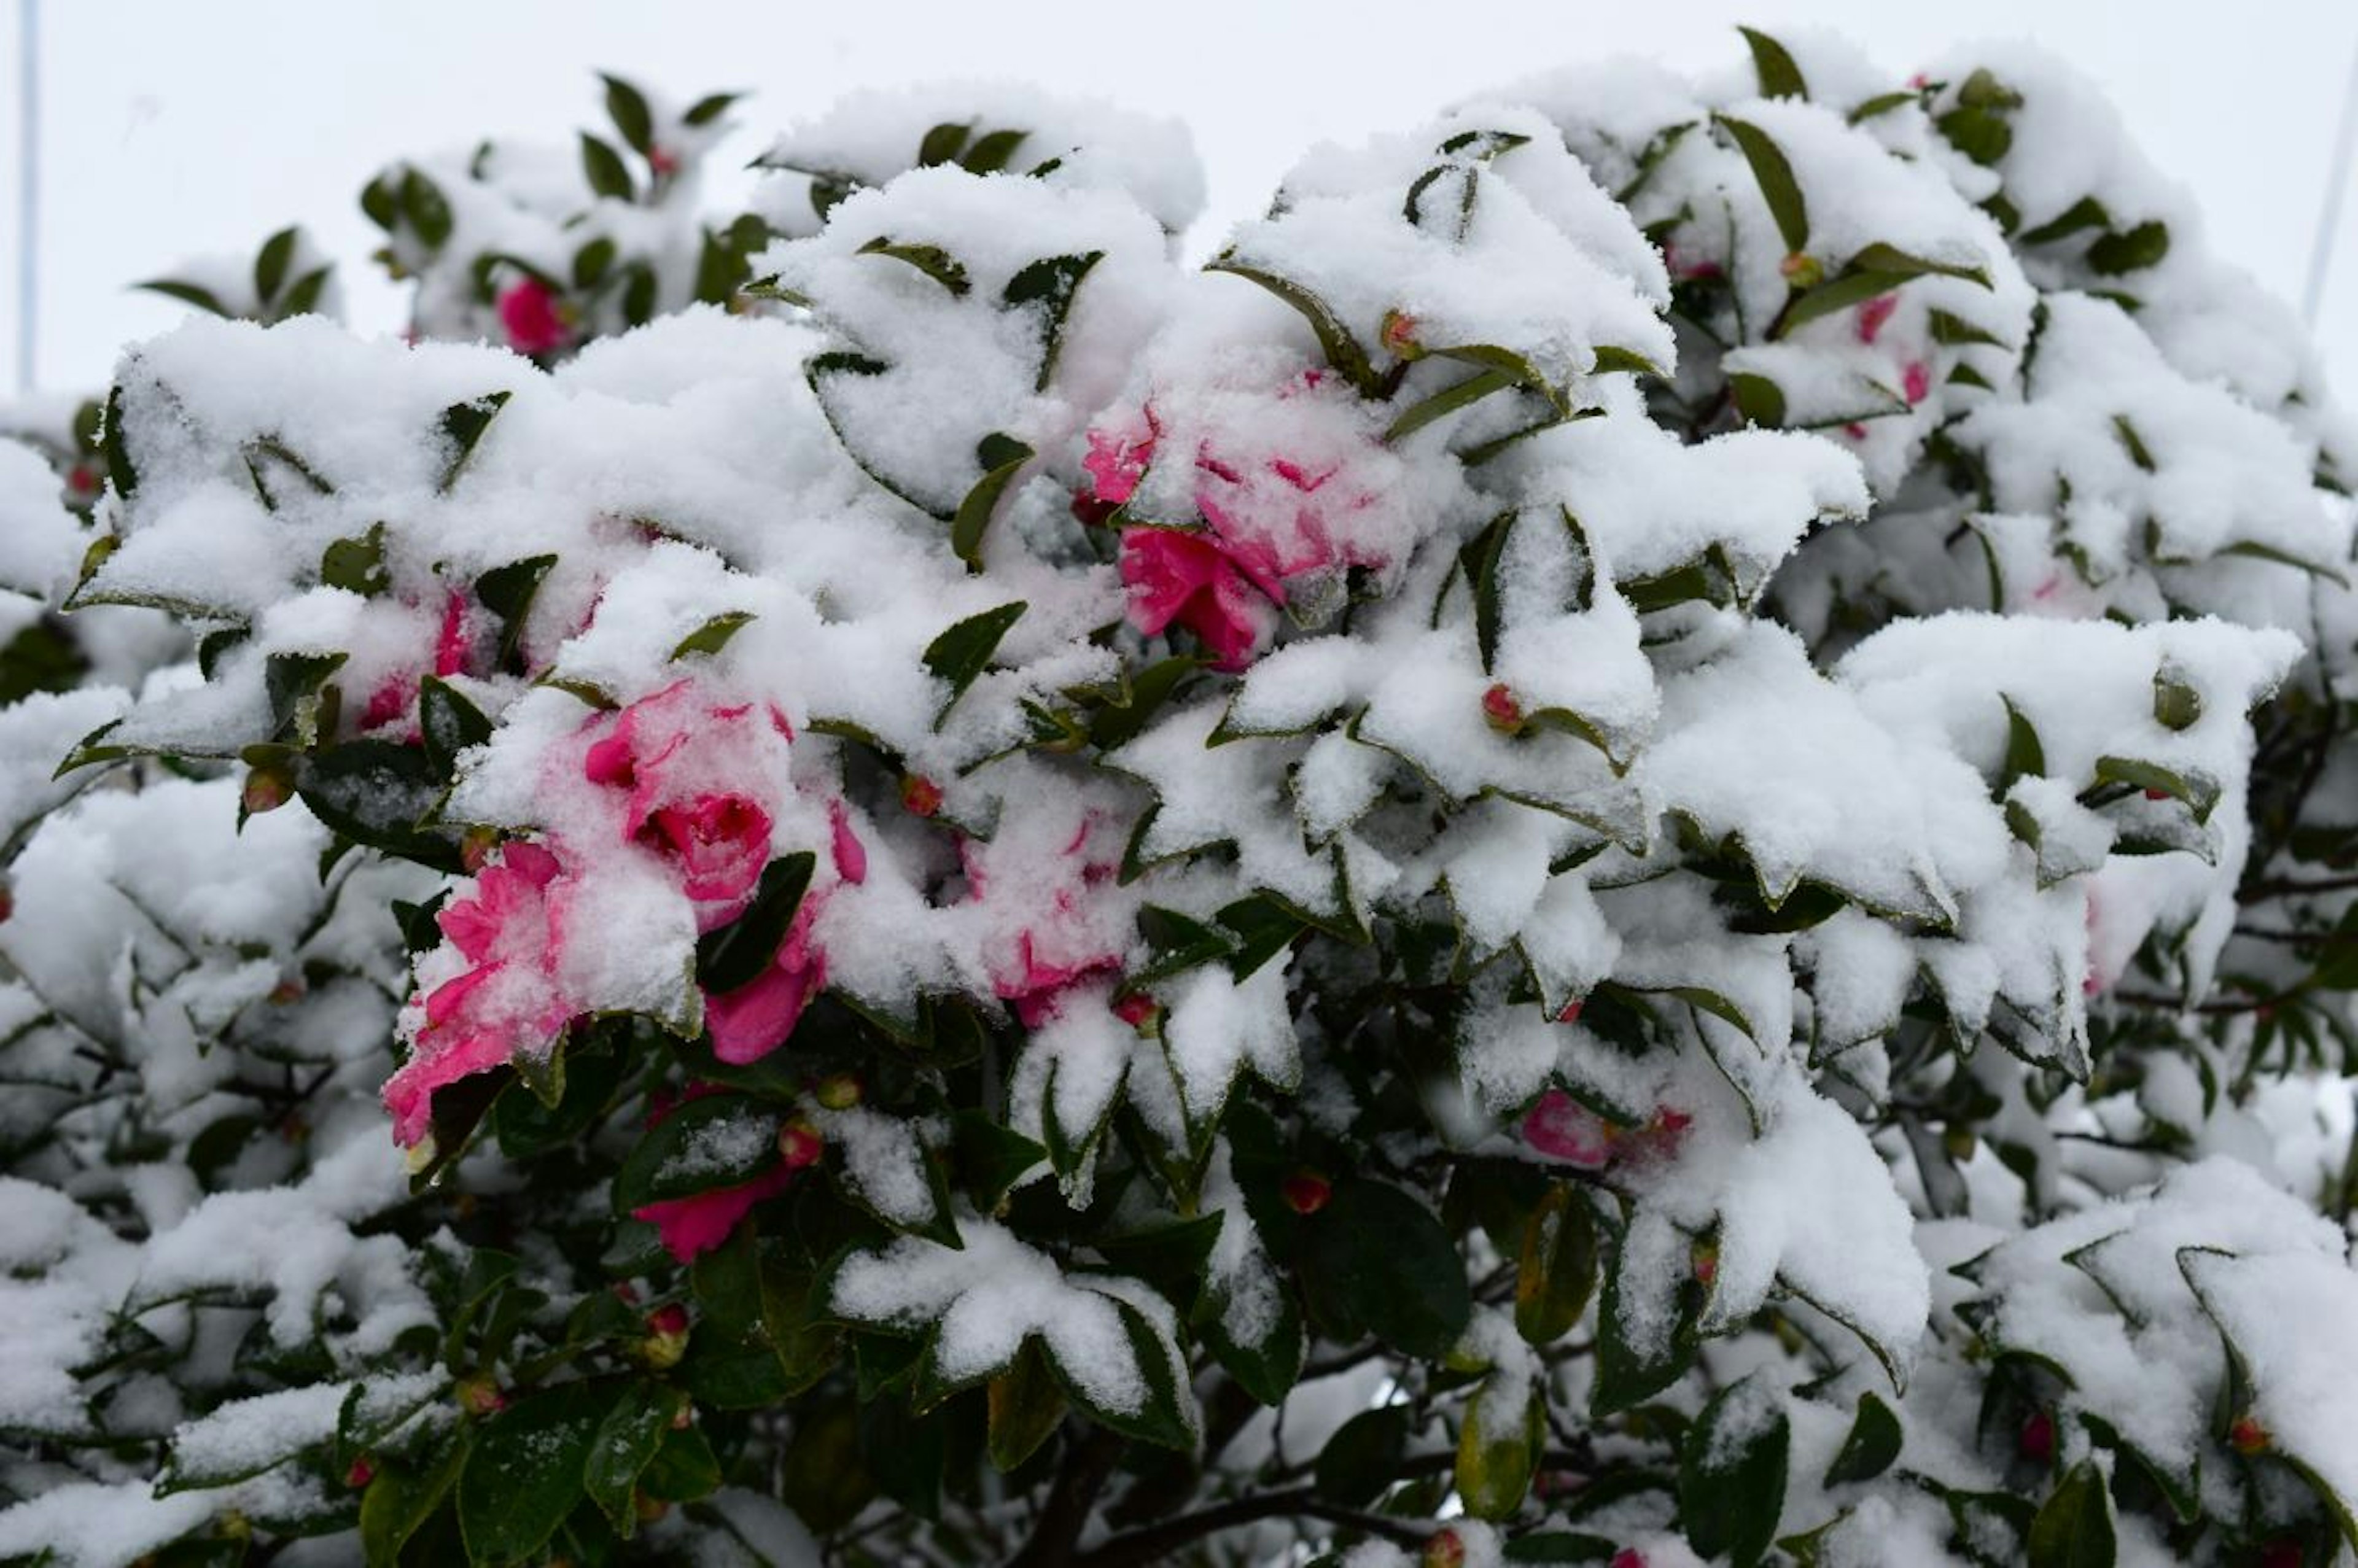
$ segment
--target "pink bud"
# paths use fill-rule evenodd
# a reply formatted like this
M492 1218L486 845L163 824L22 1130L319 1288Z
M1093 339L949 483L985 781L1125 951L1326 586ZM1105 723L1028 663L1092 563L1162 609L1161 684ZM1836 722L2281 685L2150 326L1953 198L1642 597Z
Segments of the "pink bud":
M1331 1195L1331 1184L1326 1178L1314 1172L1303 1170L1295 1172L1283 1179L1281 1184L1282 1193L1287 1204L1295 1213L1307 1217L1320 1212L1327 1204Z
M782 1124L777 1134L777 1147L785 1167L791 1171L799 1171L816 1164L823 1156L825 1145L822 1135L806 1120L797 1119Z
M1903 384L1906 400L1911 406L1922 403L1929 395L1931 385L1929 367L1922 362L1912 362L1905 368Z
M676 173L680 166L677 157L667 148L656 145L650 147L645 156L652 172L660 176L669 176Z
M1509 735L1520 734L1527 721L1520 702L1510 688L1505 683L1495 683L1483 693L1481 704L1486 722L1497 731Z
M2229 1444L2239 1454L2249 1456L2266 1452L2272 1444L2272 1434L2255 1417L2246 1414L2240 1417L2231 1425L2228 1434Z
M1467 1555L1463 1541L1454 1530L1443 1529L1426 1540L1422 1557L1422 1568L1462 1568Z
M1648 1561L1642 1553L1634 1548L1625 1548L1616 1552L1607 1568L1648 1568Z
M1576 1023L1582 1015L1585 1002L1579 999L1574 999L1565 1003L1556 1015L1556 1022L1566 1025Z
M101 488L101 480L98 470L90 463L78 463L70 469L67 478L68 488L76 495L86 496L95 495Z
M2023 1456L2040 1464L2046 1464L2052 1459L2055 1449L2055 1426L2051 1414L2040 1410L2033 1413L2024 1422L2017 1434L2017 1448Z
M1128 993L1117 999L1111 1007L1115 1014L1122 1022L1134 1029L1143 1029L1159 1016L1160 1008L1151 994L1141 991Z
M903 805L910 813L922 818L930 818L938 812L943 802L943 794L938 784L921 775L910 774L903 777L900 789Z
M689 1326L689 1316L684 1305L676 1303L665 1304L648 1315L646 1322L650 1332L663 1336L678 1336L686 1334Z
M344 1482L350 1489L358 1490L365 1488L374 1477L375 1471L367 1455L363 1454L355 1458L349 1468Z

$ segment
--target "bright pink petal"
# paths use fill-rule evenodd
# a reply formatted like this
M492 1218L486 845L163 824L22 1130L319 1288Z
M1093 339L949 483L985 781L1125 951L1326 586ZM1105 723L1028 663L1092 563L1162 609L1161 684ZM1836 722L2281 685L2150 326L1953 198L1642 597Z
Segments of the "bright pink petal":
M443 619L438 638L435 661L435 674L444 678L465 672L471 643L467 623L467 600L455 589L448 593Z
M1552 1158L1585 1169L1600 1169L1611 1162L1613 1153L1610 1125L1560 1089L1549 1089L1527 1116L1522 1130L1523 1141L1532 1148Z
M430 1128L432 1092L459 1080L505 1064L513 1054L509 1039L500 1033L487 1030L461 1036L448 1045L428 1046L422 1040L419 1051L389 1078L382 1092L384 1102L394 1117L395 1140L406 1148L416 1145Z
M683 1265L722 1243L754 1206L791 1186L795 1172L782 1164L748 1183L644 1206L633 1211L633 1217L656 1227L665 1248Z
M1147 635L1159 634L1178 618L1191 598L1212 581L1224 564L1217 547L1201 536L1166 528L1133 527L1123 531L1120 573L1129 591L1130 619Z
M744 795L705 794L687 805L665 806L654 811L650 823L660 844L673 854L681 869L686 896L700 903L728 903L749 897L769 859L773 824L768 814Z
M510 346L525 355L539 355L562 348L570 341L571 332L550 289L537 278L525 276L499 295L497 309Z
M725 1064L745 1065L763 1058L788 1038L812 997L824 987L824 963L817 961L790 968L783 962L771 966L752 982L730 992L706 994L706 1023L712 1038L715 1055Z
M1897 308L1898 298L1897 293L1887 293L1869 299L1858 308L1856 319L1856 334L1861 342L1871 344L1876 341L1882 329Z
M852 828L843 802L836 801L829 805L833 859L838 875L842 881L853 885L864 884L867 872L867 855L864 846Z

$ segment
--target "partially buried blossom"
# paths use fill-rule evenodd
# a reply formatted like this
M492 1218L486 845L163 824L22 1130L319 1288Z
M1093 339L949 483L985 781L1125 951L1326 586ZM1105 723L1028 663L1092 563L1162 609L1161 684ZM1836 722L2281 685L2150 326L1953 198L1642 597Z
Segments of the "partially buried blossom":
M771 857L773 806L781 787L787 726L775 713L758 713L752 706L714 704L684 679L623 708L587 750L582 767L587 780L622 795L622 837L657 851L676 866L684 893L696 903L698 930L711 930L741 914Z
M523 354L536 357L559 351L573 341L573 327L550 287L536 277L526 275L506 287L498 297L497 309L509 346Z
M633 1217L655 1227L663 1245L677 1262L685 1264L725 1241L738 1225L758 1204L786 1190L801 1167L782 1152L779 1162L747 1182L642 1206L633 1211ZM658 1125L682 1104L716 1091L711 1085L693 1084L676 1103L661 1105L650 1118L650 1126Z
M833 884L807 888L777 953L753 979L727 992L705 992L705 1021L718 1059L734 1065L746 1065L767 1054L788 1039L806 1007L826 986L826 957L812 936L812 925L833 886L862 884L867 874L867 853L840 802L830 806Z
M384 1087L384 1101L394 1117L395 1140L405 1146L416 1146L430 1129L432 1093L460 1079L504 1065L520 1052L547 1052L577 1011L558 981L564 942L562 911L568 875L557 853L544 845L514 841L477 874L471 894L450 902L437 916L445 945L419 965L423 1000L406 1020L412 1054Z

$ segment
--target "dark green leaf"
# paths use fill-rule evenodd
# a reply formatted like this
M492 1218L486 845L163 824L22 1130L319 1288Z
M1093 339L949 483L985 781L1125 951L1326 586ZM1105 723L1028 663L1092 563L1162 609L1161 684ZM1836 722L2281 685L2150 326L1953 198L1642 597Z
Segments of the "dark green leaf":
M590 1500L604 1513L617 1534L626 1540L633 1537L638 1520L635 1499L640 1476L654 1460L678 1413L686 1408L686 1396L679 1390L649 1381L632 1383L599 1424L584 1462L584 1487Z
M1005 634L1028 609L1028 602L1019 600L957 622L935 638L925 650L923 657L927 671L949 687L949 695L937 710L934 722L937 730L964 692L989 665L994 651Z
M2035 728L2008 697L2000 695L2007 716L2007 739L2000 782L2000 791L2009 788L2017 779L2026 776L2045 776L2047 765L2041 742Z
M605 85L605 103L610 118L626 144L643 157L654 147L652 115L645 97L632 84L617 77L601 73L601 79Z
M451 444L451 453L438 481L438 491L448 493L471 458L483 435L513 395L507 390L499 390L465 403L453 405L444 410L439 420L440 433Z
M1722 115L1717 122L1730 133L1748 163L1789 254L1804 254L1811 234L1805 200L1785 155L1771 137L1748 123Z
M1903 1431L1896 1415L1877 1394L1869 1390L1862 1394L1852 1426L1844 1443L1827 1470L1826 1483L1829 1487L1868 1480L1882 1474L1897 1460L1903 1444Z
M1739 27L1752 54L1761 97L1786 97L1807 100L1809 94L1804 78L1790 53L1777 39L1748 27Z
M1023 130L1003 129L988 133L977 138L957 159L960 166L974 174L984 175L1000 172L1005 168L1029 134Z
M489 741L494 730L492 722L475 705L439 676L427 676L420 679L419 715L422 742L431 767L447 778L454 773L456 758L461 751Z
M588 242L576 252L571 265L572 284L578 288L589 288L603 278L612 265L617 254L617 245L611 237L600 236Z
M1041 322L1040 364L1035 376L1035 391L1045 392L1052 382L1065 325L1074 297L1084 280L1104 254L1095 251L1087 254L1040 258L1015 272L1002 292L1001 303L1011 308L1037 308Z
M683 116L683 124L692 127L700 127L710 123L727 111L742 94L732 92L717 92L699 99L687 110Z
M436 869L457 872L460 868L457 846L450 835L418 827L442 793L443 781L433 773L422 749L379 740L358 739L294 757L297 790L306 805L325 826L362 845Z
M635 198L634 182L620 153L609 143L589 133L580 133L580 154L585 178L591 190L599 196L629 201Z
M615 1383L581 1381L565 1384L525 1397L481 1424L458 1485L458 1519L472 1564L518 1563L536 1554L583 1497L585 1468L595 1435L622 1390Z
M678 643L669 655L676 661L692 654L713 655L720 652L738 631L756 618L752 611L733 611L715 615L705 622Z
M1225 258L1207 264L1206 270L1238 276L1260 286L1299 312L1310 326L1330 367L1364 395L1374 395L1380 388L1380 381L1365 350L1326 303L1308 288L1259 267Z
M2113 1568L2117 1550L2110 1494L2104 1476L2093 1460L2082 1460L2065 1476L2031 1521L2028 1545L2029 1568Z
M773 860L763 871L752 902L737 919L698 937L697 968L698 983L710 992L730 992L754 980L775 958L815 872L816 854L806 849Z
M1715 1396L1689 1428L1682 1442L1678 1488L1682 1529L1699 1555L1711 1559L1725 1553L1732 1568L1753 1568L1766 1556L1774 1541L1786 1491L1790 1433L1782 1397L1754 1378L1734 1384Z
M361 1543L366 1568L396 1568L404 1546L438 1509L465 1467L471 1453L472 1434L463 1429L418 1469L391 1460L384 1463L361 1500L359 1521Z
M448 201L437 183L413 167L404 169L401 186L401 206L412 228L429 251L438 251L452 232L453 219Z
M1516 1285L1515 1319L1519 1334L1532 1346L1549 1345L1572 1330L1584 1314L1597 1281L1598 1257L1594 1216L1585 1196L1571 1183L1554 1183L1527 1223L1520 1248Z
M644 1135L623 1162L611 1184L615 1212L626 1215L650 1204L748 1183L777 1163L775 1141L780 1117L775 1108L744 1095L711 1094L681 1103Z
M882 255L900 261L936 281L954 297L962 297L970 292L971 285L966 267L942 247L927 243L898 244L886 236L878 236L860 246L858 254Z
M1002 1474L1013 1471L1030 1458L1062 1422L1068 1405L1047 1357L1036 1339L1027 1339L1008 1368L990 1380L987 1396L987 1452L992 1465Z
M2115 276L2159 265L2169 250L2170 237L2167 225L2158 221L2148 221L2123 232L2108 232L2092 244L2085 255L2091 269L2103 276Z
M979 442L976 458L985 471L962 500L952 521L950 542L954 552L973 572L981 570L981 542L1000 501L1024 465L1034 456L1033 449L1015 438L993 432Z
M322 555L319 575L321 584L368 597L379 595L389 586L389 575L384 557L385 524L378 521L362 536L337 540L327 546Z
M972 132L971 124L953 122L939 124L930 128L921 139L914 167L930 168L952 162L968 143Z
M474 580L476 599L502 622L502 629L497 652L497 665L503 670L513 670L518 662L523 635L542 583L557 560L552 554L525 558L485 572Z
M199 285L174 279L153 279L134 284L133 287L164 295L217 316L230 319L235 315L211 291Z
M1298 1267L1314 1315L1343 1339L1366 1332L1410 1356L1436 1360L1452 1349L1471 1314L1471 1299L1463 1261L1437 1217L1416 1198L1390 1184L1356 1178L1336 1182L1327 1205L1303 1225Z
M300 231L290 226L275 233L261 246L255 259L253 276L258 304L266 308L277 295L293 260Z
M1338 1427L1315 1459L1313 1474L1317 1491L1329 1501L1344 1507L1358 1507L1372 1501L1392 1482L1401 1468L1411 1427L1411 1411L1406 1405L1395 1404L1360 1412Z

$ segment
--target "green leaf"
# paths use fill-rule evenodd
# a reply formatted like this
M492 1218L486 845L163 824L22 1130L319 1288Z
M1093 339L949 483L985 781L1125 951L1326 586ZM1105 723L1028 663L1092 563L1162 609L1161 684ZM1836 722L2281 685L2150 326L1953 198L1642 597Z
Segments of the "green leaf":
M473 703L439 676L424 676L419 682L419 717L422 743L428 761L436 772L446 778L454 774L458 754L468 748L488 742L493 732L493 724Z
M472 1445L472 1433L463 1429L418 1470L395 1461L384 1461L362 1498L359 1513L359 1532L366 1568L396 1568L403 1546L438 1509L470 1460Z
M2184 731L2201 718L2203 708L2201 691L2187 680L2183 671L2166 665L2157 670L2153 679L2154 696L2153 709L2156 721L2172 731Z
M736 92L715 92L698 100L687 110L683 116L683 123L688 126L700 127L713 122L742 95Z
M315 702L329 678L346 663L349 655L341 652L331 654L272 653L265 663L265 691L274 741L297 735L298 744L311 744Z
M1676 1383L1693 1365L1700 1342L1695 1322L1699 1292L1689 1280L1675 1282L1671 1300L1632 1301L1628 1269L1617 1264L1606 1277L1599 1312L1595 1376L1591 1391L1591 1414L1600 1417L1629 1409ZM1660 1336L1648 1333L1642 1341L1632 1321L1636 1318L1652 1318L1661 1310L1675 1314L1667 1342L1657 1348L1645 1342Z
M952 162L968 143L972 132L971 124L953 122L936 124L928 130L921 139L915 162L916 168L931 168Z
M737 919L698 937L697 968L698 983L710 992L731 992L754 979L775 959L815 871L816 855L805 849L773 860L763 871L752 902Z
M1515 377L1499 369L1485 369L1408 406L1385 430L1381 438L1387 444L1397 442L1437 419L1469 406L1496 392L1509 389L1519 384Z
M987 1390L987 1454L993 1466L1002 1474L1012 1472L1031 1457L1061 1423L1069 1406L1049 1359L1036 1338L1028 1338L1007 1369L990 1379Z
M2171 239L2167 225L2159 221L2147 221L2124 232L2108 232L2092 244L2085 256L2091 269L2102 276L2115 276L2159 265L2169 253Z
M953 551L972 571L981 571L981 542L1002 495L1034 453L1031 447L1009 436L993 432L978 444L977 460L985 471L962 500L952 520L950 540Z
M1307 928L1309 924L1272 897L1256 893L1226 905L1217 912L1218 922L1238 938L1227 958L1233 979L1241 982L1290 946Z
M612 1183L613 1206L617 1214L629 1214L650 1204L746 1184L777 1164L776 1134L781 1116L775 1107L744 1095L723 1093L705 1096L681 1103L643 1137L623 1162Z
M584 1469L584 1487L591 1501L604 1513L617 1534L626 1540L633 1536L638 1519L635 1499L640 1476L653 1461L672 1428L675 1418L687 1408L687 1396L677 1390L644 1381L632 1383L599 1425L589 1450Z
M1411 1410L1406 1404L1392 1404L1359 1412L1336 1429L1316 1458L1313 1471L1314 1483L1320 1496L1343 1507L1358 1507L1373 1501L1391 1484L1401 1465L1411 1428Z
M323 265L299 276L287 289L278 304L275 315L281 319L315 313L334 267L331 263Z
M396 187L382 173L371 178L363 188L359 200L359 204L366 216L380 228L390 232L395 227L399 216L399 204Z
M717 614L705 622L678 643L669 656L675 662L694 654L708 656L719 654L738 631L756 618L752 611L732 611Z
M1472 590L1478 650L1485 673L1490 671L1503 627L1503 611L1497 574L1506 546L1521 514L1518 509L1502 513L1461 548L1458 565Z
M2045 776L2047 765L2041 742L2035 728L2010 698L2000 694L2007 717L2007 738L2000 782L2001 792L2011 787L2015 781L2025 776Z
M1789 254L1805 253L1811 232L1805 200L1785 155L1771 137L1748 123L1725 116L1716 116L1717 123L1730 133L1748 163Z
M2029 1568L2112 1568L2117 1552L2110 1494L2104 1476L2093 1460L2082 1460L2065 1476L2031 1521L2027 1552Z
M151 279L134 284L133 288L161 294L220 317L233 319L235 315L211 291L195 284L175 279Z
M583 1497L585 1469L595 1436L622 1390L612 1382L576 1381L529 1395L482 1422L458 1485L458 1519L471 1564L521 1563L537 1553Z
M1544 1430L1538 1389L1526 1383L1527 1394L1519 1406L1502 1406L1493 1400L1500 1384L1495 1378L1487 1379L1466 1405L1461 1425L1454 1474L1456 1489L1469 1516L1493 1521L1512 1518L1528 1494Z
M454 220L446 197L432 179L414 168L405 168L401 184L400 206L411 227L429 251L438 251L450 236Z
M457 846L449 834L418 827L443 792L444 781L434 773L422 749L379 740L359 739L294 756L297 791L313 815L330 829L367 847L432 868L455 872L461 869Z
M1738 412L1749 425L1772 428L1782 427L1786 417L1786 401L1781 389L1774 381L1757 373L1735 373L1729 376L1730 390Z
M362 536L336 540L322 552L319 577L321 584L368 597L379 595L389 587L389 573L384 557L385 524L377 522Z
M299 232L298 228L289 227L272 234L258 251L254 263L253 277L258 303L265 308L274 300L285 280L295 253Z
M575 254L571 265L571 281L576 288L587 289L597 284L610 271L617 254L616 242L609 236L599 236L583 244Z
M1596 1285L1599 1265L1594 1217L1586 1199L1572 1183L1553 1184L1525 1226L1518 1266L1514 1314L1518 1332L1534 1346L1551 1344L1571 1331L1582 1318Z
M540 587L558 558L550 554L524 558L486 572L475 579L474 589L478 600L503 622L496 657L499 668L509 669L517 664L523 636Z
M1206 270L1236 276L1260 286L1300 313L1312 329L1328 365L1364 396L1374 396L1380 389L1381 383L1366 351L1324 300L1306 287L1259 267L1224 257L1207 264Z
M608 142L585 131L580 134L580 155L585 178L591 190L599 196L630 201L635 199L634 182L620 153Z
M1347 1178L1336 1184L1327 1205L1303 1225L1298 1266L1313 1314L1343 1339L1368 1333L1407 1355L1436 1360L1451 1351L1470 1316L1472 1303L1463 1261L1440 1221L1422 1203L1399 1187L1370 1180Z
M2049 243L2087 228L2109 229L2112 222L2109 212L2094 196L2083 196L2057 217L2015 236L2018 245L2034 245Z
M1868 1480L1885 1472L1898 1458L1903 1444L1903 1431L1896 1415L1877 1394L1869 1390L1862 1394L1854 1422L1840 1451L1832 1462L1826 1475L1827 1487Z
M1029 134L1023 130L1003 129L988 133L975 139L957 160L960 166L974 174L986 175L1003 171Z
M967 688L987 668L1001 640L1028 609L1028 601L1017 600L959 621L936 636L925 650L922 659L928 672L949 687L949 695L936 711L933 726L938 730Z
M929 243L904 244L893 243L889 237L878 236L860 247L858 254L883 255L901 261L936 281L954 297L962 297L970 292L971 285L966 267L944 248Z
M2197 823L2206 822L2220 798L2220 785L2209 774L2194 769L2178 770L2147 761L2106 755L2098 758L2094 770L2097 785L2120 784L2148 792L2158 792L2183 802L2190 808Z
M1078 287L1104 254L1099 250L1084 254L1042 258L1026 265L1012 276L1001 294L1001 304L1010 308L1036 308L1041 319L1041 357L1034 385L1035 392L1045 392L1051 384L1059 351L1064 326Z
M622 299L622 311L626 324L632 327L643 325L653 318L655 311L659 285L657 276L651 265L640 261L632 265L628 271Z
M625 143L643 157L648 154L654 146L652 117L646 99L633 85L615 76L600 73L605 87L605 102L609 115Z
M1725 1553L1732 1568L1755 1568L1771 1549L1784 1500L1791 1433L1782 1397L1750 1377L1716 1394L1689 1428L1682 1442L1678 1487L1682 1527L1698 1554L1710 1559ZM1764 1403L1771 1414L1761 1420Z
M437 483L438 492L448 493L471 459L483 435L513 395L506 390L499 390L465 403L451 406L444 410L438 424L441 434L451 445L451 453Z
M1802 74L1788 50L1774 38L1749 27L1738 27L1752 54L1761 97L1787 97L1806 100L1810 95Z

